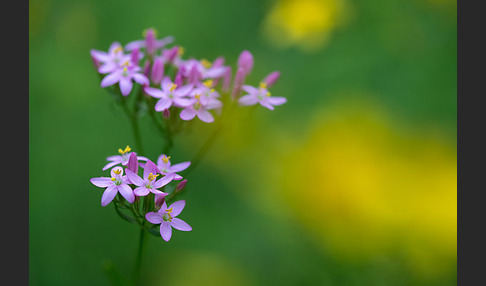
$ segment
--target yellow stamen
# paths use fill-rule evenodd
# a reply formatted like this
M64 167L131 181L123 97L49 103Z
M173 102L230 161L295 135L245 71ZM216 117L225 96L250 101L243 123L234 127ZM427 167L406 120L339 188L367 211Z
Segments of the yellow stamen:
M267 88L267 84L264 82L260 82L260 83L259 87L265 89Z
M111 181L116 181L116 178L111 178Z
M166 164L170 161L168 160L172 157L168 156L168 157L164 155L162 158L162 162L163 160L164 164Z
M120 149L122 148L118 149L118 152L122 155L126 153L131 151L131 148L127 145L125 149L124 150Z
M179 47L178 50L178 55L181 56L184 54L185 50L183 47Z
M210 89L211 94L212 93L215 92L215 89Z
M268 92L267 91L266 96L270 96L271 94L272 93Z
M121 46L117 46L113 51L115 53L123 51L123 48Z
M129 61L128 60L121 65L125 67L129 66Z
M206 68L210 68L212 64L211 62L205 59L203 59L199 62Z
M149 182L150 181L153 181L155 179L159 176L159 174L153 175L151 172L148 177Z
M122 170L118 168L116 169L114 169L113 172L118 175L122 173L121 172Z
M201 95L199 94L195 94L194 98L195 97L198 101L199 100Z
M171 92L175 90L177 88L177 84L171 84L170 87L169 86Z
M203 82L203 84L207 87L209 88L210 87L213 85L213 80L210 79Z
M173 208L170 208L165 211L170 215L173 211Z

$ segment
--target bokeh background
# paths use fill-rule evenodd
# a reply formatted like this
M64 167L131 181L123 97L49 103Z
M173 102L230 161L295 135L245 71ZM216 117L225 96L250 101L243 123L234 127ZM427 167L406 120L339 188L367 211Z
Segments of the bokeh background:
M273 95L286 97L288 102L272 111L260 107L251 113L242 108L239 119L220 137L202 162L188 178L188 185L183 197L188 203L181 217L193 227L193 232L175 232L169 244L153 236L149 236L141 273L146 285L457 285L457 213L456 100L457 4L451 0L274 0L82 1L30 0L29 10L29 285L110 285L107 268L130 276L136 253L139 233L136 226L121 220L110 206L100 207L101 189L90 184L89 178L99 176L106 157L115 154L119 148L134 144L128 121L101 87L89 55L89 49L106 50L114 40L123 43L142 38L142 30L153 26L161 36L172 35L191 57L213 59L222 55L233 68L242 49L250 49L255 59L254 69L247 82L257 84L269 71L280 70L281 78L271 90ZM198 123L194 134L178 137L172 155L173 162L190 160L213 127ZM156 160L160 143L147 116L141 119L146 156Z

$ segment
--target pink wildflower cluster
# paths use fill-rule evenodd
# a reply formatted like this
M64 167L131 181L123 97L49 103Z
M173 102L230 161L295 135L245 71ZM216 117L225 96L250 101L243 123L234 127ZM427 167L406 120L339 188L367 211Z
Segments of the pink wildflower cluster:
M104 189L100 203L104 207L111 203L120 217L141 227L141 232L148 231L169 241L172 235L172 228L184 231L191 231L192 227L177 217L185 207L185 201L176 201L167 205L179 195L188 181L182 177L181 172L196 166L221 130L235 112L234 107L241 106L260 105L271 110L287 101L285 97L273 97L269 90L278 80L281 74L277 71L272 72L255 85L245 83L254 66L254 56L247 50L241 51L234 69L225 63L225 57L219 56L212 61L184 56L184 48L174 44L174 37L168 36L160 39L154 29L147 29L144 33L144 38L123 45L118 42L112 43L107 51L90 50L91 57L100 77L100 86L113 94L130 121L136 146L140 154L144 154L139 123L139 119L145 112L149 113L164 144L161 154L155 162L131 151L130 147L118 150L119 154L108 157L102 171L110 170L110 176L91 178L91 184ZM194 118L206 123L218 122L212 132L191 161L171 165L170 156L166 155L174 145L174 136L190 129Z
M183 121L189 121L197 117L201 121L209 123L214 121L215 114L220 114L224 104L235 102L243 106L259 104L271 110L276 106L286 103L286 97L273 97L268 89L278 80L280 73L276 71L271 73L255 86L245 84L245 79L252 70L254 63L253 55L248 51L243 51L238 58L236 70L233 77L232 67L225 65L224 57L218 57L212 62L206 59L184 58L184 49L177 45L169 46L174 42L174 38L170 36L158 40L155 29L148 29L144 32L145 38L131 42L124 46L117 42L113 43L106 52L91 49L91 55L98 72L103 76L100 84L103 88L118 85L121 96L127 96L131 94L135 83L140 85L145 96L152 97L156 102L152 108L157 112L161 112L165 118L176 112Z
M187 180L181 180L184 178L177 173L185 170L190 166L191 162L185 162L172 165L170 161L170 156L162 154L158 157L157 164L146 158L138 155L132 151L128 145L125 149L119 149L119 155L111 156L106 159L110 161L102 170L106 170L111 166L110 177L97 177L90 179L90 182L96 186L104 189L101 199L101 205L104 207L113 202L119 212L118 208L130 209L134 215L133 219L139 221L144 219L152 224L151 230L160 224L160 234L164 240L169 241L172 234L171 227L183 231L191 231L192 229L187 223L176 217L183 209L185 205L185 201L177 201L168 206L165 201L166 196L170 194L165 191L166 186L173 181L180 181L172 192L179 192L185 187ZM146 197L150 199L141 204L141 197ZM143 168L143 172L139 172L139 166Z

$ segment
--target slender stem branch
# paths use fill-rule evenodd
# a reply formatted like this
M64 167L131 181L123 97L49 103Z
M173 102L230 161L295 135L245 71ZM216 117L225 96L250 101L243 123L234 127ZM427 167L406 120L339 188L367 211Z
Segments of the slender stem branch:
M145 240L145 229L142 227L140 230L139 242L138 247L137 255L135 263L134 276L134 285L140 285L140 274L142 261L144 244ZM142 225L143 227L143 222Z

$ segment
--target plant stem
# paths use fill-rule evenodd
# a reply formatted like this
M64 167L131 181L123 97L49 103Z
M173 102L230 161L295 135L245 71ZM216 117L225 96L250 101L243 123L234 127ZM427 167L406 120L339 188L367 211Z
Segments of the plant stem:
M143 254L143 249L145 238L145 230L143 227L144 222L143 224L142 222L142 227L140 230L139 242L137 255L135 263L134 276L134 285L140 285L140 276L141 266Z

